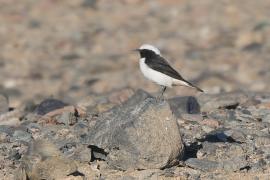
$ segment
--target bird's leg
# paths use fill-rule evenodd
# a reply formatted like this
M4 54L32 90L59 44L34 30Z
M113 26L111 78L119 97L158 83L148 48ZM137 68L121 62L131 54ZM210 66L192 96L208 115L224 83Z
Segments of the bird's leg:
M165 86L161 86L161 90L159 95L157 99L158 99L158 101L164 100L164 96L163 95L166 90L167 87Z

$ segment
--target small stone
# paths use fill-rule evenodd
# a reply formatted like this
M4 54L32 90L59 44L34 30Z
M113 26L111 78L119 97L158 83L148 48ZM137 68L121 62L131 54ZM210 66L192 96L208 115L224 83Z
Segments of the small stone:
M43 161L37 162L39 163L34 164L32 168L27 168L28 171L27 174L30 179L67 179L69 175L77 171L77 167L75 162L71 160L61 157L49 157Z
M10 141L10 137L7 133L3 132L0 132L0 143L10 142L8 141Z
M61 58L66 61L72 61L80 58L80 56L79 55L75 53L70 53L72 54L67 54L62 56Z
M188 121L188 123L193 124L200 124L200 123L203 119L203 117L199 114L184 114L180 115L182 116L181 120L179 117L178 120L178 121L184 123Z
M76 149L73 157L74 157L80 161L81 162L85 162L89 163L91 161L92 157L91 153L91 149L86 146L81 146L81 147Z
M241 156L237 157L234 157L228 160L220 162L219 164L219 168L229 172L232 172L237 171L249 165L248 164L248 163L246 159L246 156Z
M94 8L95 9L97 5L97 0L84 0L82 4L83 7Z
M9 151L9 154L8 159L16 161L17 160L21 159L22 156L21 155L18 151L19 150L13 149Z
M263 46L263 44L254 42L254 43L249 44L242 49L245 51L259 51Z
M4 113L8 112L9 108L9 105L8 100L6 96L0 94L0 115Z
M28 132L21 130L15 130L13 135L12 139L16 141L21 141L30 142L32 139L31 133L30 135Z
M256 106L257 108L264 109L270 109L270 102L263 102L265 103L261 103Z
M244 49L253 44L260 44L262 43L264 38L263 39L263 34L259 31L249 31L247 32L241 32L237 38L236 39L235 45L240 48L243 48Z
M34 139L38 139L41 135L42 128L39 124L35 123L30 123L26 125L27 128L27 132L29 132L33 138Z
M214 128L218 128L220 123L216 120L212 119L206 119L202 121L201 124Z
M202 126L202 130L207 133L209 133L214 130L214 129L208 126Z
M53 99L47 99L43 101L36 107L35 112L36 114L40 115L44 115L48 113L57 109L64 108L62 107L67 106L67 104L59 100Z
M14 132L14 128L10 126L6 125L0 125L0 131L1 133L5 133L9 135L10 136L12 136Z
M56 118L57 123L61 124L70 125L75 125L73 124L77 123L77 117L73 114L75 113L68 112L64 112L60 115L61 116Z
M235 112L234 110L220 109L216 109L218 110L213 110L213 111L207 114L208 118L210 119L214 119L220 121L221 121L225 124L229 123L230 125L231 121L233 121L237 120L236 117Z
M258 136L260 137L256 137L255 140L255 145L256 147L260 147L269 148L270 146L270 137L268 136Z
M270 112L267 114L263 115L262 120L262 122L270 123ZM269 111L270 111L270 110L269 109Z
M222 108L229 109L234 109L239 105L246 102L248 100L248 96L246 94L239 92L231 92L233 93L228 93L213 95L208 95L204 94L198 97L198 100L201 107L201 111L203 112L207 112L212 111L216 109Z
M192 168L198 169L204 171L212 171L216 169L217 169L218 165L218 162L212 161L201 159L193 158L191 158L186 161L185 162L186 165Z
M222 129L220 130L215 130L211 132L208 134L207 135L205 138L209 141L214 142L221 142L219 141L224 142L226 142L228 140L228 136L226 135Z
M241 130L237 129L232 129L234 130L228 130L224 132L228 137L230 137L237 142L245 142L246 140L246 136Z
M29 22L29 27L35 29L36 28L40 28L41 26L41 21L40 21L36 19L31 19Z
M133 89L129 88L125 88L118 91L114 92L113 93L109 95L108 100L112 103L117 104L121 104L126 101L133 95L134 95L134 93Z
M257 162L253 162L251 166L251 170L250 168L249 172L254 172L263 171L264 169L267 165L267 162L263 159L265 158L260 158L262 159L258 159Z
M186 96L188 97L176 97L168 100L171 109L174 115L178 118L182 117L181 116L181 114L199 114L200 112L200 107L199 103L198 103L196 98L191 96Z

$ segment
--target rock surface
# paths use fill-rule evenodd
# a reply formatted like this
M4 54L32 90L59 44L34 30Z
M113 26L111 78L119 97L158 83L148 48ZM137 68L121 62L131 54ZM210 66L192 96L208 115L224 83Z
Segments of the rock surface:
M143 91L138 91L135 95L122 105L116 107L100 116L97 120L96 124L89 130L88 138L85 143L104 149L108 154L106 160L112 166L119 169L126 170L130 168L138 169L161 168L172 166L183 156L184 149L176 120L171 111L168 103L164 102L158 102Z

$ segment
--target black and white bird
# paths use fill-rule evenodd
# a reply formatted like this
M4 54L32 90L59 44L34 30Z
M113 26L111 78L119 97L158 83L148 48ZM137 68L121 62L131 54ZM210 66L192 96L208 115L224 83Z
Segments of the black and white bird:
M137 50L140 54L140 69L144 76L148 79L162 86L161 91L159 98L163 97L163 93L164 93L167 87L180 86L185 86L196 89L197 90L201 92L203 92L203 90L197 87L183 78L174 68L172 68L166 59L162 57L160 52L157 48L153 46L148 44L143 44L139 49L135 49L136 52Z

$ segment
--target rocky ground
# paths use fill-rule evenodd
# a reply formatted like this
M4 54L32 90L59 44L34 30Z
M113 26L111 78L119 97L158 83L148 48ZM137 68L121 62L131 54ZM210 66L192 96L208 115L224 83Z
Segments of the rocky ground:
M0 171L1 179L186 179L268 179L270 175L270 82L270 50L270 4L265 0L239 0L235 1L195 0L159 0L155 1L129 0L110 1L82 0L75 1L59 0L20 0L0 1ZM165 101L158 101L154 98L159 87L144 79L139 71L138 62L138 55L130 51L144 43L155 44L184 77L205 90L205 93L198 93L188 88L180 87L167 90Z

